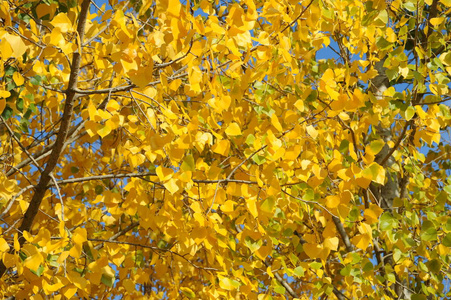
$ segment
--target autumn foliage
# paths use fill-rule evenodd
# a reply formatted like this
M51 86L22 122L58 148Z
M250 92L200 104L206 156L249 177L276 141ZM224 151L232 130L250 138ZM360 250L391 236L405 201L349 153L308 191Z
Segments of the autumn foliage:
M0 276L0 298L21 299L161 299L443 299L450 296L451 240L451 147L450 142L451 0L305 0L301 1L225 0L92 1L88 0L9 0L0 2Z

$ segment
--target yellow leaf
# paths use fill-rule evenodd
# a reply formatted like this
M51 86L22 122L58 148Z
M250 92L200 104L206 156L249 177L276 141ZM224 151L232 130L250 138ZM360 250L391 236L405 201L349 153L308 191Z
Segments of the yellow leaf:
M371 170L372 174L372 180L377 183L382 184L384 184L385 180L385 175L386 173L384 168L378 164L374 162L367 167Z
M252 199L248 198L246 200L246 206L253 217L256 218L258 217L258 212L256 204L256 199Z
M273 251L272 245L267 245L265 246L261 246L255 253L260 259L265 260L270 254L271 256L272 249Z
M2 39L0 42L0 53L2 53L2 57L8 58L12 56L13 52L13 50L9 43L3 38Z
M154 98L157 94L157 90L153 87L148 87L142 92L146 95L151 98Z
M334 71L330 68L326 70L321 78L321 82L322 81L327 84L327 85L331 87L335 87L336 85Z
M293 105L301 112L303 112L305 108L304 105L304 101L302 100L297 100L295 104Z
M356 174L356 183L361 187L365 189L369 186L373 178L373 174L371 170L372 169L366 169L359 173L361 174Z
M352 243L358 248L364 250L366 250L369 244L370 240L369 236L365 234L358 234L351 239Z
M382 213L383 211L379 206L371 203L368 209L365 209L364 213L365 223L369 224L373 224L378 222L379 217Z
M3 252L3 257L2 261L7 268L9 268L13 267L16 263L16 256L12 254L5 252L4 254Z
M22 75L18 72L15 72L13 75L13 79L14 83L18 86L20 86L24 83L24 79Z
M36 247L30 244L27 244L22 247L22 251L27 255L27 257L24 262L24 266L30 269L31 270L36 271L44 260L43 259L42 255L37 251Z
M103 138L109 134L110 134L112 130L111 131L111 127L105 124L106 125L102 125L104 126L98 130L97 129L97 134Z
M273 113L271 116L271 123L279 132L283 131L283 129L276 115L276 114Z
M85 228L78 227L73 231L72 240L74 243L80 245L86 241L87 241L87 232Z
M14 236L14 249L15 251L19 251L20 249L20 244L18 240L18 235L17 232Z
M6 100L3 98L1 98L0 101L0 114L3 112L6 106ZM1 90L0 92L1 94Z
M271 266L268 266L266 270L267 274L272 278L274 278L274 275L271 269L272 269Z
M9 12L10 8L10 7L6 1L2 1L4 2L0 3L0 16L3 20L3 26L11 26L11 16Z
M158 166L156 169L156 173L160 181L165 181L171 178L174 173L173 169L169 168L161 167L163 166Z
M230 200L226 200L228 201L225 201L223 205L221 205L221 211L225 212L225 213L229 212L233 212L234 210L234 204L235 206L236 202Z
M220 287L226 290L233 290L237 289L240 285L237 281L224 277L220 279L219 283Z
M167 13L177 18L180 16L181 8L181 2L178 0L168 0L168 2Z
M124 286L124 287L128 293L132 293L136 290L136 286L134 282L132 280L128 279L124 279L122 282L122 286Z
M58 13L60 14L56 15L50 23L56 28L59 28L62 33L67 33L65 32L73 31L73 27L72 23L68 17L66 13Z
M232 122L227 128L225 131L225 133L229 136L237 136L242 134L239 126L236 122Z
M371 141L369 145L365 147L365 152L375 155L379 153L382 149L384 147L385 143L382 139L377 140Z
M32 235L27 231L24 231L23 234L23 236L26 240L27 241L31 243L32 243L34 239Z
M8 251L10 247L9 246L5 239L1 238L0 239L0 252L4 252Z
M11 93L9 91L1 90L0 91L0 98L7 98L11 96Z
M218 142L212 147L212 150L213 152L227 157L230 149L230 142L227 140L222 140Z
M326 199L326 204L325 202L326 207L331 208L337 208L340 203L340 197L336 196L337 195L333 195L331 196L327 196Z
M48 295L52 293L61 289L64 285L61 281L58 280L55 284L51 284L45 280L43 282L43 288L47 295Z
M443 17L440 17L436 18L432 18L431 17L430 22L433 26L437 26L441 24L445 21L445 18Z
M316 139L318 135L318 131L311 125L310 125L306 127L307 133L314 139Z
M95 121L87 120L85 124L85 127L86 131L90 137L92 137L96 135L97 133L98 124Z
M112 112L119 110L120 106L120 105L116 100L112 99L110 100L109 100L107 105L106 108L107 111Z
M186 287L180 287L180 289L184 295L188 297L189 298L195 298L196 295L190 288Z
M25 213L25 212L27 209L29 205L29 202L21 199L20 201L19 199L19 205L23 213Z
M63 294L67 299L71 299L75 294L77 291L77 286L76 288L73 284L62 289Z
M63 238L67 238L67 232L65 227L65 223L62 221L61 221L58 226L59 228L59 232L61 237Z
M319 258L324 261L326 260L330 252L330 250L329 248L325 248L321 245L307 243L303 245L303 248L305 252L310 258L314 259Z
M9 44L10 47L13 53L9 54L11 52L7 49L4 48L8 46L3 45L0 49L2 53L2 57L8 58L6 57L11 56L12 56L16 58L20 58L26 51L27 47L21 38L17 36L9 34L5 34L2 38L2 43L4 39L6 43ZM4 55L3 50L6 50Z
M358 248L365 250L368 246L371 241L372 237L372 231L371 226L365 223L360 223L358 227L360 234L357 235L352 238L352 243Z
M66 42L64 37L61 32L61 30L59 27L55 27L52 31L50 37L50 44L58 47L63 46Z
M332 237L324 240L324 246L330 249L330 250L337 251L338 249L339 241L338 237Z
M176 182L177 182L176 179L172 178L165 183L164 182L164 187L172 194L173 194L179 190L179 188Z
M190 87L192 91L196 92L200 92L201 90L200 84L202 80L203 74L202 76L202 72L199 67L192 67L189 71L188 78L189 76Z

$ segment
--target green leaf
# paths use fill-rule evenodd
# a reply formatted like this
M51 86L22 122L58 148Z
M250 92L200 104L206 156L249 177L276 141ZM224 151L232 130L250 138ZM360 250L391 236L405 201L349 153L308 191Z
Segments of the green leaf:
M184 295L191 299L196 297L195 293L189 288L185 287L181 287L180 289Z
M441 265L439 261L435 259L432 260L427 263L428 268L430 273L431 272L435 274L437 274L439 273L441 269Z
M45 266L40 265L36 271L35 271L31 269L29 269L31 272L39 277L43 273L45 268L43 267Z
M349 141L347 140L342 140L339 147L339 151L343 154L348 152L349 146Z
M266 162L266 158L264 156L258 155L254 155L252 158L252 160L256 163L258 164L256 165L261 165Z
M340 274L343 276L349 276L351 274L352 266L349 264L347 264L344 268L340 270Z
M372 263L368 261L364 266L362 270L365 272L367 272L372 271L374 267Z
M303 277L304 275L304 269L300 266L296 267L294 270L294 274L299 277Z
M420 236L423 241L432 241L437 240L437 231L434 225L431 221L427 220L425 220L422 225L421 228L421 234Z
M253 134L249 134L246 139L245 143L250 146L254 144L255 140L255 136Z
M415 12L416 10L416 1L409 0L407 1L403 4L404 8L412 12Z
M369 13L365 15L364 16L361 22L362 22L362 26L367 26L371 24L374 20L378 14L379 12L376 10L374 10Z
M50 266L55 267L59 267L60 265L57 260L58 260L59 256L57 255L50 255L50 253L47 257L47 261L48 261Z
M40 85L42 80L42 77L40 75L36 75L30 79L30 83L34 85Z
M23 98L18 98L16 101L16 108L21 112L23 112L24 106L24 102Z
M253 239L247 236L245 239L245 244L251 251L253 253L258 250L261 246L262 245L262 241L261 240L257 241L256 242L252 240Z
M376 46L381 50L386 50L390 48L393 44L389 42L384 38L383 37L379 37L376 43Z
M102 194L104 190L103 186L99 185L98 184L95 188L95 193L98 195Z
M286 291L286 289L282 286L277 286L274 288L274 292L278 293L279 294L284 295Z
M384 146L385 144L385 142L381 139L377 139L379 140L375 140L370 143L370 148L374 155L380 152Z
M375 20L373 24L371 24L380 27L385 26L387 24L388 20L388 15L387 10L381 10Z
M186 155L183 162L181 166L181 169L184 171L195 171L195 164L194 157L191 155Z
M94 261L94 257L92 253L92 249L91 248L87 242L84 242L83 245L83 250L84 252L90 260L90 261Z
M112 287L114 283L115 278L107 275L106 274L102 274L101 281L101 282L109 287Z
M261 210L269 213L273 211L275 204L275 198L271 196L266 199L261 206Z
M8 106L7 105L2 113L2 117L6 120L10 118L13 114L13 110Z
M405 114L405 118L407 121L411 120L415 113L415 108L412 106L410 106L406 109Z
M310 268L311 266L312 268L317 270L321 269L322 265L322 263L318 262L313 262L309 264Z
M397 220L388 212L384 212L380 218L380 229L383 231L389 230L393 229L397 224Z
M447 222L445 226L445 230L448 232L450 232L451 230L451 218L448 218Z
M14 67L10 65L6 67L5 67L4 71L4 75L7 76L11 76L15 73L17 69Z
M448 185L443 188L447 193L451 195L451 185Z
M451 247L451 233L447 233L443 239L442 242L443 245L447 247Z

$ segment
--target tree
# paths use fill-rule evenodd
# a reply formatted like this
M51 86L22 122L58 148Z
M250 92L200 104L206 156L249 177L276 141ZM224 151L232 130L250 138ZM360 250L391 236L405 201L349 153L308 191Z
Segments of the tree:
M450 296L451 198L450 90L451 66L451 4L450 0L339 1L322 0L290 1L197 1L112 1L107 5L88 0L1 1L0 8L1 97L0 268L2 297L19 299L114 298L134 299L141 295L157 298L344 299L443 299Z

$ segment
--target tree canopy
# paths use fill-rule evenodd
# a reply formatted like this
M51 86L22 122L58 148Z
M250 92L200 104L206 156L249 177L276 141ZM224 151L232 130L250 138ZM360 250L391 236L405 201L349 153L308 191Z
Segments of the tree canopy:
M451 100L451 0L300 0L186 0L126 1L68 0L9 0L0 2L0 113L0 296L12 299L136 299L143 297L166 299L440 299L451 297L451 171Z

